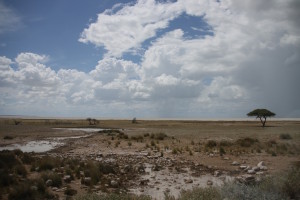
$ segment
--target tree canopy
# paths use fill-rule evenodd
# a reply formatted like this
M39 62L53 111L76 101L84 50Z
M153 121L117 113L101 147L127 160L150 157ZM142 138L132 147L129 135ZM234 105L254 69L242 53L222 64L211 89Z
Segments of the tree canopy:
M255 117L260 119L261 122L263 127L265 126L266 121L267 117L272 117L276 115L276 114L266 109L256 109L252 111L247 114L247 116L255 116Z

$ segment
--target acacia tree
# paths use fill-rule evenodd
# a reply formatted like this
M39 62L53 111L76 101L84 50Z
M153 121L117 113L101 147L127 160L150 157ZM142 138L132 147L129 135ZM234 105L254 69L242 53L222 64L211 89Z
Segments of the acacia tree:
M276 115L276 114L266 109L256 109L252 111L247 114L247 116L255 116L255 117L260 119L261 122L263 127L265 126L266 121L268 117L272 117Z

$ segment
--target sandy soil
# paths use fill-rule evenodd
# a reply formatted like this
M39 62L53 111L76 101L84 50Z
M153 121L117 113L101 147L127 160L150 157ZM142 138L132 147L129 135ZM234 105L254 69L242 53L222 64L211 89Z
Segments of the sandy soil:
M10 119L0 119L0 146L18 143L25 143L29 141L55 138L59 137L78 136L88 134L82 131L74 131L52 128L63 127L88 127L121 130L130 139L118 138L118 133L93 133L87 137L81 138L76 138L65 140L66 145L45 153L54 156L63 156L112 162L125 166L129 163L144 165L146 173L127 183L128 189L134 193L151 195L158 199L162 198L163 193L167 191L176 196L181 189L188 189L199 186L205 186L210 179L216 186L229 177L235 177L247 173L240 169L240 165L254 166L262 160L269 169L262 174L267 174L286 170L295 162L300 162L300 121L275 121L267 122L267 127L262 128L258 121L139 121L136 125L127 120L104 120L96 125L91 126L84 120L67 120L63 121L47 120L22 120L21 125L14 125ZM259 140L255 144L248 147L241 147L236 141L246 137ZM168 137L162 140L157 140L149 136L158 133L165 133ZM224 146L226 153L220 156L219 145L223 141L228 142L229 146ZM73 188L84 192L87 188L80 186L80 180L73 182ZM209 140L215 140L218 145L211 148L205 147ZM288 140L279 139L281 134L288 134L293 138ZM152 168L157 165L163 168L157 171ZM143 141L137 141L131 137L140 137ZM285 150L278 151L280 146L285 146ZM5 136L12 136L14 139L4 139ZM232 165L233 161L238 161L239 165ZM180 153L173 153L176 148ZM216 171L220 172L221 175L216 175ZM145 179L147 184L142 184ZM198 179L201 174L202 180Z

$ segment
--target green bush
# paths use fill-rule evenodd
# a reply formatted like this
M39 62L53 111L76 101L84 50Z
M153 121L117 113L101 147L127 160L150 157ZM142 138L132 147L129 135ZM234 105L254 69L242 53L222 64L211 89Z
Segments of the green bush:
M291 139L293 138L288 134L280 134L280 139L286 140Z

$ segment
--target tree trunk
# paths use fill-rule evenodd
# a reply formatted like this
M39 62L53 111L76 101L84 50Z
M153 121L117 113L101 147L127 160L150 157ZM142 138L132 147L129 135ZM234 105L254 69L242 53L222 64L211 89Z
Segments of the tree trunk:
M263 127L265 127L266 120L266 116L265 118L264 116Z
M263 127L265 127L266 119L266 117L261 117L257 117L259 118L261 122ZM262 118L263 118L265 119L263 120Z

